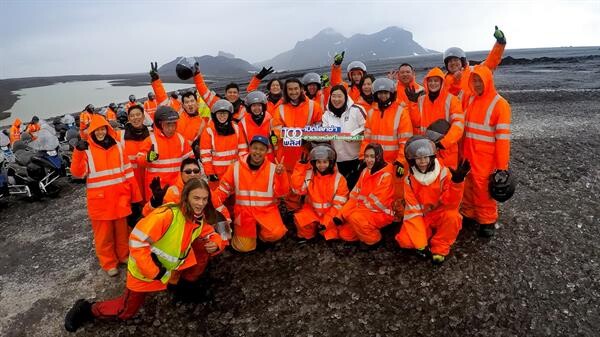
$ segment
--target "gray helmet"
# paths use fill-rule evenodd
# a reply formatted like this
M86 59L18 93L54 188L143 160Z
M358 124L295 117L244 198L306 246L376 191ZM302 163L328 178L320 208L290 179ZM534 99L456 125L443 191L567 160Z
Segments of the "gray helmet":
M179 115L174 109L169 106L159 106L156 111L155 113L154 120L154 124L160 128L160 123L164 121L171 122L176 121L179 119Z
M349 73L353 70L357 69L361 70L366 73L367 72L367 68L365 64L363 62L359 61L352 61L347 67L347 72Z
M131 94L133 95L129 95L128 99L130 102L134 102L136 99L135 95Z
M439 119L435 121L426 129L425 135L426 137L434 142L436 142L443 138L447 133L450 127L450 124L444 119Z
M310 84L316 84L320 87L321 86L321 82L320 75L316 73L312 72L309 72L304 75L301 80L303 85L306 86Z
M443 54L443 61L447 69L448 62L450 58L455 57L459 58L461 61L463 67L467 66L467 61L465 52L460 48L456 47L449 47Z
M373 82L372 87L373 94L375 94L380 91L387 91L391 93L395 93L396 91L396 86L394 82L390 79L386 78L380 78L378 79L377 79Z
M312 148L310 152L309 157L311 161L316 160L329 160L335 162L336 158L336 153L329 145L321 144Z
M220 99L211 107L211 114L215 114L219 111L226 111L230 113L228 114L233 114L233 110L234 110L232 103L231 104L228 100Z
M155 96L154 92L148 92L148 95L147 95L149 99L154 98Z
M108 107L112 110L115 111L117 110L117 105L114 103L110 103Z
M412 136L407 142L405 148L405 157L409 162L418 158L435 156L436 152L436 147L433 141L422 136Z
M259 103L260 104L267 104L267 97L263 92L256 90L247 94L245 98L245 104L248 108L253 104Z

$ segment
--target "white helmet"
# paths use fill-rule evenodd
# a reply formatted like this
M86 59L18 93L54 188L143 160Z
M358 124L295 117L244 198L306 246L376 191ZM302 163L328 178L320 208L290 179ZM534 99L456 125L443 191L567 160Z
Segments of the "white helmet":
M367 68L365 64L363 62L359 61L352 61L347 67L347 72L349 73L353 70L357 69L361 70L366 73L367 72Z

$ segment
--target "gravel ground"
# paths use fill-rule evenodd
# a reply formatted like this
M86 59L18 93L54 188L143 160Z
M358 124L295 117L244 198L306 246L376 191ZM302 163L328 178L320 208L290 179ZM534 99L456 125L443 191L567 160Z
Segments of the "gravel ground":
M513 66L502 68L497 73L498 86L512 105L513 119L512 167L518 176L518 190L513 198L501 206L498 234L490 240L478 239L475 228L464 226L448 260L439 268L394 248L393 236L399 228L386 228L386 244L373 252L366 253L318 242L300 246L288 237L268 251L240 255L227 252L214 259L209 269L210 300L201 304L173 304L168 292L150 296L141 312L127 324L107 321L85 326L74 335L83 336L417 336L596 336L600 330L600 206L598 200L600 193L600 85L596 69L600 69L600 60L590 60L573 66L545 64L533 68L550 70L559 68L558 72L532 71L531 66ZM61 198L32 203L15 199L0 213L0 336L67 336L63 329L64 314L77 298L106 299L121 293L124 283L124 269L119 278L110 278L100 271L93 250L90 225L86 215L84 187L66 183Z

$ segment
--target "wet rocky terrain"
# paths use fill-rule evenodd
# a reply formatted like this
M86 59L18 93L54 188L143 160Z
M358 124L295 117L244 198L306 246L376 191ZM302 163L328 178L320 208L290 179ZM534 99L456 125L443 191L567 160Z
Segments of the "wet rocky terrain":
M104 321L86 325L74 335L81 336L597 336L600 328L600 97L600 60L593 58L570 63L548 62L503 66L496 73L497 87L512 105L513 127L511 168L518 176L517 194L501 206L497 233L492 239L480 239L472 226L464 226L450 256L441 267L396 249L393 237L399 228L385 228L385 245L372 252L363 252L337 245L329 246L322 241L301 245L288 236L273 248L244 255L226 252L212 261L205 281L209 289L206 301L199 304L172 303L172 295L166 292L150 296L140 313L127 323ZM95 258L90 225L86 212L84 186L64 181L61 197L34 202L12 199L0 212L0 336L66 336L63 326L64 314L77 298L106 299L120 294L124 286L124 268L118 278L111 278L101 271Z

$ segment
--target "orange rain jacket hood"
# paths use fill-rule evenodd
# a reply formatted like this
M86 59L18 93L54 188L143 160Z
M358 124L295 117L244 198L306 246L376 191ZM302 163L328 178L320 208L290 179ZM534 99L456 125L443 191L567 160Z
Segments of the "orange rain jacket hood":
M91 140L95 142L93 139L92 135L95 130L101 128L99 127L105 126L107 129L107 136L110 136L116 143L117 139L117 136L116 132L110 125L106 119L102 116L98 114L94 114L93 116L92 114L90 125L88 129L90 137Z

